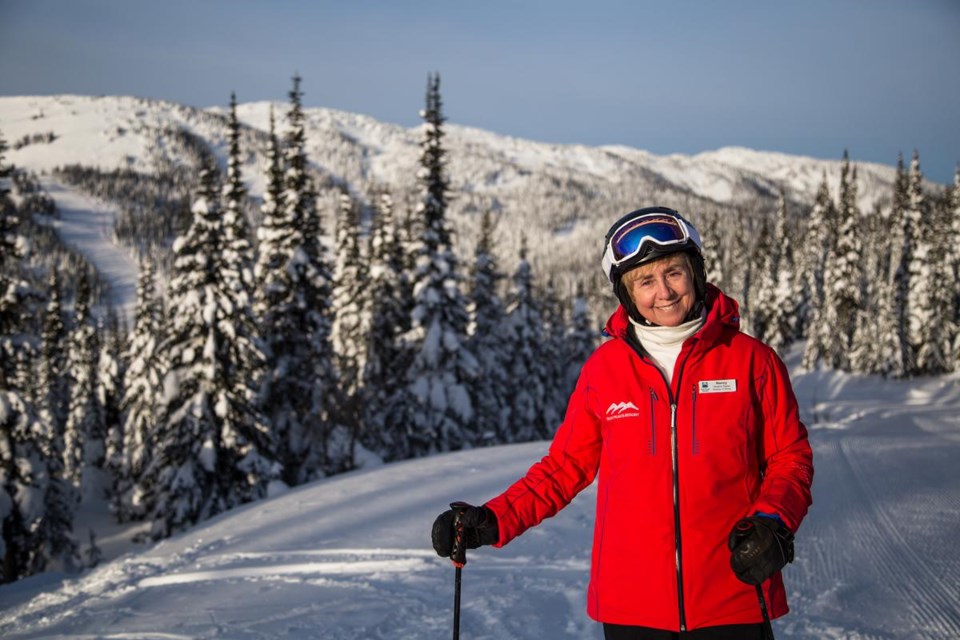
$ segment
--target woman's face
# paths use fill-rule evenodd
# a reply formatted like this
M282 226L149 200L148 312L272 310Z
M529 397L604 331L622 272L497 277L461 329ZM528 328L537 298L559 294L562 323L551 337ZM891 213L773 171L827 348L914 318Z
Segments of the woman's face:
M665 326L677 326L683 323L695 303L695 288L692 270L687 257L682 253L675 253L650 263L644 264L624 274L623 278L629 294L641 316L654 325Z

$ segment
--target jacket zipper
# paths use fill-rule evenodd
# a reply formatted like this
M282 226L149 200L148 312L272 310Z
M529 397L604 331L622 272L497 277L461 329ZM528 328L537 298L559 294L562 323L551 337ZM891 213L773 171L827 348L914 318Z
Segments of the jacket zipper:
M680 631L686 631L683 590L682 551L680 523L679 484L678 453L677 420L677 405L674 401L671 405L671 437L674 517L675 529L675 553Z
M674 393L670 382L656 366L648 362L649 365L654 367L660 374L665 383L669 397L671 412L671 449L673 496L675 535L675 553L679 622L679 631L686 632L686 622L683 589L682 544L680 521L679 486L678 447L677 424L677 410L678 402L674 398ZM678 363L676 370L678 379L678 390L682 388L681 383L684 366L690 354L689 350L682 362ZM642 361L646 361L642 348L639 344L634 344L632 340L628 339L626 341L634 350Z

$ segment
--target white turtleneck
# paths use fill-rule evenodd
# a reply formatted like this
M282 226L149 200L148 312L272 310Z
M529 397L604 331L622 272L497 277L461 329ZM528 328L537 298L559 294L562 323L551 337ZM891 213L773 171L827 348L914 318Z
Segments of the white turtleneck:
M685 340L698 332L705 322L705 314L700 317L674 327L647 325L640 324L632 319L630 321L634 334L646 353L664 375L668 383L672 385L672 377L676 362Z

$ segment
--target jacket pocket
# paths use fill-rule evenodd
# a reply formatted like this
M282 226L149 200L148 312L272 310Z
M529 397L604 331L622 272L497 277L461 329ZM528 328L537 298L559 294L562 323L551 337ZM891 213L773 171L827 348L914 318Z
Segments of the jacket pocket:
M648 449L649 454L652 456L656 456L656 431L655 408L656 402L659 401L655 391L652 387L650 390L650 424L649 422L650 435Z
M691 411L692 433L692 455L697 456L700 451L700 444L697 431L697 398L698 400L697 385L692 385Z

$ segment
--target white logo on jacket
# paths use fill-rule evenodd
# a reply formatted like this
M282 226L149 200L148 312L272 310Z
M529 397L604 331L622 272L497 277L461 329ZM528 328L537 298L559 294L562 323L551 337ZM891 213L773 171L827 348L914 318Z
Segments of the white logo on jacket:
M612 403L608 408L606 412L608 419L617 419L631 417L635 417L639 415L637 406L631 402L620 402L618 403Z

